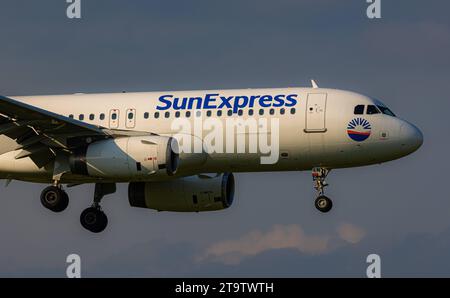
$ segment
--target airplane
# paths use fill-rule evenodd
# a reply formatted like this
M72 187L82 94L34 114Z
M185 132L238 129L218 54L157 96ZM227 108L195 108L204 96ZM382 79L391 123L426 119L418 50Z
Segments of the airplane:
M0 179L22 181L49 184L40 194L41 205L54 212L62 212L68 206L69 197L65 189L82 184L95 183L92 205L81 213L80 220L82 227L94 233L102 232L107 226L109 220L99 204L104 197L115 192L117 183L128 183L128 199L131 206L162 211L189 212L214 211L230 208L234 199L235 180L233 172L310 171L317 194L314 204L319 211L325 213L332 209L333 203L325 194L326 178L331 170L379 164L406 156L417 150L423 144L423 135L416 126L398 117L380 100L350 91L321 88L312 80L312 87L267 88L259 89L119 93L22 96L0 96ZM218 128L219 136L214 139L205 135L205 127L210 133L212 125L226 126L233 121L236 126L231 129L231 138L222 143L218 140L224 133ZM194 129L179 132L182 125L192 125ZM249 130L251 120L257 122L256 131ZM245 140L239 151L236 139ZM262 161L271 154L274 160ZM262 146L264 140L273 147ZM198 130L195 126L197 122L203 123Z

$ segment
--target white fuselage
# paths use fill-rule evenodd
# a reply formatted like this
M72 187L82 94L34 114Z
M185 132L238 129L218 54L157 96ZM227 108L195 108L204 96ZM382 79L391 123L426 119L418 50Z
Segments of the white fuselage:
M162 135L181 135L175 124L190 122L193 130L182 133L192 135L193 139L199 140L205 150L209 145L205 138L208 132L208 118L218 120L226 127L226 120L247 120L258 121L265 118L269 124L265 127L259 127L257 132L258 138L266 138L270 141L275 134L280 145L275 152L278 162L265 164L261 163L261 157L271 155L258 149L256 153L249 153L249 144L254 132L236 129L234 133L235 140L240 137L245 140L245 152L239 153L226 147L226 139L223 143L223 149L205 153L181 153L180 169L176 176L186 176L199 173L309 170L318 166L330 169L368 165L396 159L409 154L422 145L422 135L416 127L409 123L396 117L380 112L384 105L380 102L359 94L341 90L314 88L285 88L281 89L252 89L134 93L55 95L45 96L12 97L28 104L88 123L112 129L145 132ZM53 166L38 168L30 158L16 159L17 150L0 155L0 176L5 178L44 182L51 180ZM379 106L378 113L367 114L368 105ZM14 141L0 135L0 149L3 143ZM362 106L364 110L362 114L355 114L356 106ZM270 124L272 119L278 119L278 128ZM200 122L197 112L201 113L201 128L193 129ZM220 107L223 98L231 98L229 102ZM70 183L70 174L64 180Z

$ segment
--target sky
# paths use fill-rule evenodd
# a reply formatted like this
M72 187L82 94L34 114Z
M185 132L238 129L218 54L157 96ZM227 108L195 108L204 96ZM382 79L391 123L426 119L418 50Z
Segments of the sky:
M82 0L82 19L76 20L66 18L66 0L1 0L0 5L0 95L24 95L104 92L309 86L312 78L322 87L351 90L379 98L399 116L417 125L424 133L424 144L418 151L407 157L381 165L333 170L329 176L327 194L333 199L334 207L328 215L320 214L313 205L315 194L309 172L236 174L235 202L230 209L217 212L184 214L159 212L129 207L126 184L119 185L117 193L103 199L102 206L109 219L109 226L102 234L91 234L79 225L79 215L93 200L93 184L68 189L71 200L68 209L59 215L42 207L38 197L45 185L14 181L7 187L0 186L0 277L65 277L67 254L80 254L82 276L87 277L362 277L366 276L366 256L374 253L380 255L382 277L450 276L450 196L447 190L450 141L445 132L450 123L450 21L448 14L450 3L438 0L382 0L382 19L371 20L366 17L366 0L221 0L157 0Z

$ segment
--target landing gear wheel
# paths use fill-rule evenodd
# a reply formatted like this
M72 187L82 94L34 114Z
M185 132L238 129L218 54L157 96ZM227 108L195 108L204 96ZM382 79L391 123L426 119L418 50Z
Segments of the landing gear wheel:
M42 191L40 198L42 205L53 212L60 212L64 211L67 207L69 202L69 198L66 192L61 189L61 188L54 186L49 186Z
M108 223L108 220L106 214L98 208L92 207L86 209L81 213L80 218L81 225L86 229L94 233L99 233L103 231L106 227Z
M315 205L318 210L324 213L325 213L329 212L332 208L333 204L331 200L327 197L323 195L320 195L315 201Z
M99 233L103 231L107 227L108 221L106 214L101 210L100 203L102 199L105 195L115 193L116 189L116 183L96 183L94 193L94 201L92 205L81 213L80 218L81 225L86 229L94 233Z

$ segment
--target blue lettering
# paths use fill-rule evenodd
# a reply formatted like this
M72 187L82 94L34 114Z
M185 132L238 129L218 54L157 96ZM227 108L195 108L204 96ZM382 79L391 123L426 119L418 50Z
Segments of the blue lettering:
M221 97L222 103L217 107L220 109L224 107L225 105L228 108L232 108L231 104L230 103L230 102L233 97L234 96L226 97L221 96L220 99Z
M182 110L186 109L187 98L183 97L185 98L182 98L182 100L181 104L179 104L180 98L175 98L173 102L173 108L174 110L178 110L182 109Z
M191 97L190 99L189 97L188 109L192 109L193 107L194 101L198 102L197 103L195 109L201 109L202 105L203 98L201 97Z
M278 95L274 97L275 104L274 102L273 107L279 107L283 106L285 102L284 101L285 95Z
M291 94L286 97L286 100L290 103L286 103L285 106L287 107L291 107L296 105L297 103L297 99L296 101L297 95L295 94Z
M249 107L252 108L254 107L254 103L256 99L260 98L259 94L258 96L251 96L250 99Z
M269 107L271 106L272 98L273 100L272 96L266 95L263 96L262 95L259 101L259 105L262 107Z
M269 95L239 96L220 96L220 94L205 94L205 97L175 97L172 95L163 95L159 97L159 102L156 109L161 111L173 108L174 110L197 109L232 109L233 113L237 113L240 109L248 107L253 108L257 101L260 107L291 107L296 105L298 100L298 94L293 94L287 95L281 94L274 96ZM220 97L220 104L217 102Z
M167 98L173 98L173 96L171 95L164 95L159 98L159 101L165 103L166 106L164 107L157 106L156 109L159 110L166 110L170 108L172 103L170 103L172 102L166 99Z
M205 98L205 100L203 106L204 109L215 109L216 107L216 105L210 105L210 102L215 102L216 100L215 96L217 96L220 94L207 94Z
M247 106L249 100L247 96L236 96L234 101L233 112L236 113L237 113L239 109L244 107ZM240 100L242 100L241 104L240 101Z

